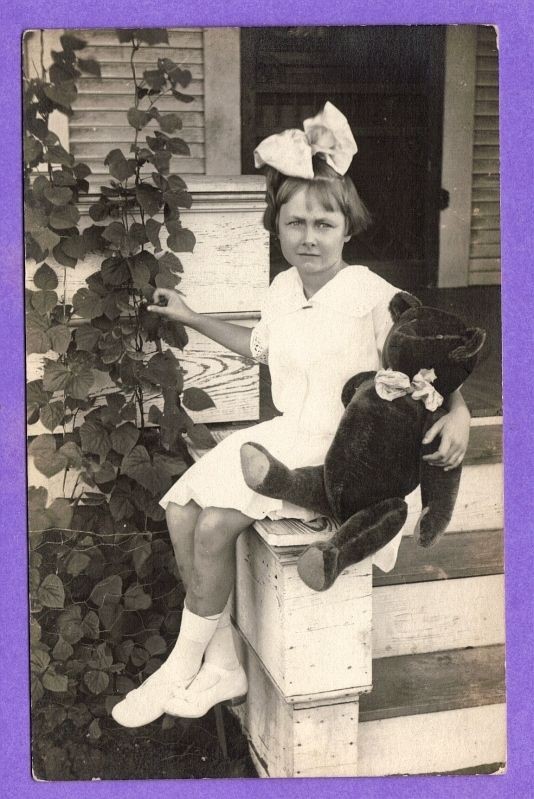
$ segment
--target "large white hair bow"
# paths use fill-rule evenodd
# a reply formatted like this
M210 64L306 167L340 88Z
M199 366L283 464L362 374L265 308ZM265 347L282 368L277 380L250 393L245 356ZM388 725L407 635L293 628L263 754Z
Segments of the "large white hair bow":
M266 164L273 167L286 176L312 179L314 175L312 156L318 153L324 156L326 161L338 174L343 175L347 172L353 157L357 150L357 146L345 116L331 102L326 102L323 110L313 118L306 119L303 124L304 130L289 129L279 134L272 135L263 140L254 151L255 165L258 168Z

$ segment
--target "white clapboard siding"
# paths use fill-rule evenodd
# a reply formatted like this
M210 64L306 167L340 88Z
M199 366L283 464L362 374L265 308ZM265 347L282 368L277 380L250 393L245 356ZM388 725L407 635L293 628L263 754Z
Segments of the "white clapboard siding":
M134 85L130 62L131 48L129 44L119 42L113 29L82 29L76 33L88 43L82 57L97 59L101 68L101 78L84 74L78 83L78 95L73 105L74 114L69 121L69 149L78 161L86 162L94 172L90 179L91 187L100 185L109 174L104 162L105 157L112 148L120 148L127 154L136 134L126 121L126 112L134 103ZM141 78L144 70L156 68L158 58L169 58L192 73L192 81L186 89L178 88L194 100L186 104L169 95L158 99L157 106L161 112L176 112L182 117L183 128L175 133L187 142L192 150L190 158L173 158L173 169L184 176L205 173L204 122L204 72L203 33L201 28L168 29L169 45L150 46L142 43L134 58L137 79ZM156 124L152 124L138 134L138 141L142 143L147 134L152 134ZM140 108L145 108L147 100L140 102Z
M506 759L506 705L502 703L446 711L360 722L358 733L358 776L377 776L413 774L433 774L453 771L494 763L503 763Z
M375 587L373 591L373 657L376 658L500 644L504 642L504 584L502 575L482 576Z
M500 189L499 170L499 139L498 54L495 29L490 26L479 26L477 30L477 44L474 133L472 189L472 217L469 259L469 285L479 284L486 285L500 283L500 217L499 194Z

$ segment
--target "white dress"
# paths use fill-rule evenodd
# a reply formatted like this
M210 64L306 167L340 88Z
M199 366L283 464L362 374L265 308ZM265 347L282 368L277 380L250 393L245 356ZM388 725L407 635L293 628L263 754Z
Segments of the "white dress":
M317 513L283 501L266 497L250 489L243 479L240 461L240 446L247 441L259 443L290 468L322 464L344 410L340 396L345 382L357 372L379 369L382 347L392 323L388 308L391 298L399 290L363 266L351 265L345 267L309 299L305 297L301 279L295 267L288 268L274 279L267 293L260 321L251 334L251 353L256 360L268 363L271 376L273 401L281 416L231 434L188 469L159 501L164 509L170 501L183 506L193 499L200 507L234 508L255 519L297 518L307 522L317 517ZM399 533L389 544L373 556L373 561L384 570L393 569L401 537Z

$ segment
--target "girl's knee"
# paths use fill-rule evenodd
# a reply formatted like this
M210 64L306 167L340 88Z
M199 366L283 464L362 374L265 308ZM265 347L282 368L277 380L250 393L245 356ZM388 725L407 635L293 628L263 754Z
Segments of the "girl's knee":
M196 503L190 502L184 506L169 502L165 510L167 524L171 538L178 537L193 531L199 514L201 509Z
M195 545L199 545L203 552L208 553L215 553L224 549L228 546L234 544L238 536L246 524L236 520L234 512L218 508L206 508L199 514L195 530Z

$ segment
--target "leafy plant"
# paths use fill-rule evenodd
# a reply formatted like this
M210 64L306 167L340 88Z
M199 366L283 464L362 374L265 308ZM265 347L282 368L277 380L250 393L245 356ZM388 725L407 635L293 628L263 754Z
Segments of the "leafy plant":
M26 297L28 352L43 355L42 377L27 384L28 425L39 421L50 432L35 436L28 449L35 468L49 478L63 474L63 494L50 500L46 488L29 488L32 627L32 694L35 707L41 706L49 728L67 721L84 730L91 741L100 738L100 720L116 700L158 667L167 649L166 638L179 630L181 593L170 545L162 534L164 514L157 500L190 463L184 435L207 447L212 443L207 429L193 422L185 409L199 410L214 404L200 389L184 389L184 371L171 348L183 349L188 340L184 327L145 310L156 287L177 288L183 270L179 254L194 250L195 235L181 224L181 210L191 207L192 198L183 179L171 171L173 155L189 155L188 144L175 134L183 124L175 112L162 113L156 104L165 94L184 104L193 98L185 93L192 74L167 58L158 59L156 67L137 74L135 56L142 43L152 45L168 41L166 30L117 30L118 41L129 44L134 93L127 118L136 135L128 153L114 148L104 159L111 178L89 210L92 225L80 228L79 197L89 192L90 169L66 151L48 125L53 110L71 116L81 72L100 76L99 63L80 57L86 42L66 33L48 71L24 82L26 252L38 265ZM101 265L68 301L66 275L88 256L96 254ZM142 131L153 121L156 129L142 137Z

